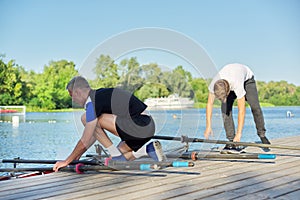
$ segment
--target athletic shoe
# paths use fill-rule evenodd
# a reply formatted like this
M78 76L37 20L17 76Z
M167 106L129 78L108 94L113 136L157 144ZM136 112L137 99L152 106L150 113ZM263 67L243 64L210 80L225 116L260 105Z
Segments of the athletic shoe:
M230 150L234 147L233 146L232 144L226 144L224 148L222 149L225 151Z
M151 157L153 160L158 161L162 161L166 160L166 158L163 152L162 147L159 141L155 141L150 143L146 146L146 151L150 158Z
M260 137L262 144L271 144L269 140L264 136L265 137ZM266 152L269 152L270 150L271 149L267 147L263 147L265 148L261 148Z
M231 144L226 144L222 151L221 150L221 154L238 154L242 153L242 148L236 146Z

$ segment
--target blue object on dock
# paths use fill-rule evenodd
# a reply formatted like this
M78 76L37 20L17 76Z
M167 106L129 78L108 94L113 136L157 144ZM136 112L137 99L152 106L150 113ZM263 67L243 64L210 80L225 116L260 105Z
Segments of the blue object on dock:
M174 161L173 163L172 161L172 166L175 167L188 167L189 166L189 162L178 161Z
M276 155L274 154L258 154L258 159L275 159L276 157Z
M147 171L152 170L151 165L152 164L140 164L140 170L145 171Z

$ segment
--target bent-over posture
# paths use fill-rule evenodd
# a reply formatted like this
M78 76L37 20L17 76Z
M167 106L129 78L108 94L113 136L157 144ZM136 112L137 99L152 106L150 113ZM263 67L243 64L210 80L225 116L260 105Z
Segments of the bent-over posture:
M227 140L232 141L239 142L242 136L242 132L244 124L245 115L246 111L245 102L247 101L250 106L254 119L256 127L257 133L261 140L265 144L270 144L269 140L266 138L265 133L266 132L264 119L262 110L259 103L258 94L255 81L253 72L246 66L241 64L230 64L223 67L219 72L213 79L209 86L209 92L207 104L206 109L206 129L204 133L205 138L208 138L211 133L212 135L212 115L213 105L215 98L219 99L222 102L221 107L222 114ZM232 115L232 109L235 99L237 99L238 113L238 124L236 131ZM235 148L234 146L230 145L226 145L224 150Z
M64 161L59 161L53 166L53 170L57 171L62 167L66 166L74 160L78 160L85 151L97 140L107 149L111 156L111 159L124 161L129 160L133 160L148 155L156 161L162 161L165 157L162 151L161 145L158 141L152 142L147 145L145 145L152 137L155 132L155 124L152 117L143 113L147 107L145 104L136 97L127 91L116 88L102 88L95 90L92 89L86 79L80 76L76 76L68 83L67 88L73 102L85 108L86 112L81 117L82 122L85 127L81 138L70 155ZM106 130L121 138L121 141L117 147L115 147L105 131Z

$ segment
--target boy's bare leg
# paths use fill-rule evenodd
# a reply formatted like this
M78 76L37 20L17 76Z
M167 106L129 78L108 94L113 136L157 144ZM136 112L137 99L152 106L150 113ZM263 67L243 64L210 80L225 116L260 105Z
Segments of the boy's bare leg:
M91 145L95 142L96 138L105 148L107 148L113 145L112 141L104 130L106 130L110 132L116 136L119 137L119 135L116 129L115 123L116 121L116 116L112 114L103 114L98 118L98 122L94 133L94 140L89 144ZM134 160L135 158L132 154L132 149L123 141L121 141L118 146L118 148L127 160ZM85 126L85 113L82 117L82 121Z
M118 145L118 148L128 161L129 160L133 160L137 159L133 156L132 152L133 150L127 145L125 141L121 141Z
M99 120L98 122L100 125L100 127L106 130L107 130L113 134L119 137L119 135L116 129L116 124L115 126L116 120L116 116L112 114L102 114L100 118L99 116ZM118 146L118 148L127 160L132 160L136 159L132 154L132 149L125 143L127 142L121 141Z
M87 143L87 148L88 148L97 140L106 148L112 145L113 144L111 140L109 139L107 135L101 127L99 127L99 121L98 123L95 130L94 135L91 139L89 143L88 145ZM85 126L86 122L86 114L84 114L81 116L81 120L84 126Z

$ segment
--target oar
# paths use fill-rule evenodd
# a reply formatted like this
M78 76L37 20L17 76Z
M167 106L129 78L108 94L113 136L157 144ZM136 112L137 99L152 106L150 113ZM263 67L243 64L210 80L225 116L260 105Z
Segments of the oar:
M283 149L296 150L300 150L300 147L292 146L281 145L263 144L247 142L234 142L219 140L202 139L198 138L189 138L186 136L179 137L163 136L153 136L152 139L171 140L179 141L184 142L190 142L194 143L197 142L204 143L223 144L229 144L239 146L249 146L265 148L274 148Z
M157 164L166 166L179 167L191 167L195 165L191 162L183 162L179 161L167 162L145 161L123 161L109 160L109 164L116 165L135 164L135 165L142 164ZM37 160L19 159L4 159L3 158L2 163L21 163L40 164L54 164L59 160ZM76 160L72 162L71 161L70 165L73 165L81 163L81 164L90 165L96 165L103 164L102 162L98 161L78 160Z
M89 166L81 165L77 165L75 166L69 166L62 168L59 169L59 171L65 171L78 172L76 173L87 171L91 171L108 170L116 170L112 168L107 166L99 166L101 165L95 166L97 165ZM0 168L0 172L17 172L34 171L52 171L54 170L50 167L33 167L29 168Z
M78 173L89 170L100 170L104 169L111 170L149 170L158 169L166 167L191 167L195 164L191 162L181 161L166 162L144 161L121 161L109 160L105 163L106 167L101 165L105 164L97 161L77 160L69 164L77 166L70 166L60 169L60 171L75 171ZM15 159L5 159L1 161L4 163L17 163L50 164L55 164L58 160L35 160ZM8 170L13 171L52 171L52 168L8 168L0 170L4 171Z
M186 152L181 155L179 155L179 158L186 159L190 159L194 160L211 158L224 159L275 159L277 155L273 154L201 154L201 152L193 151L195 152ZM171 155L167 155L167 157L174 157L177 155L169 154ZM178 158L178 155L177 156Z
M4 159L0 162L5 163L22 163L39 164L54 164L59 160L36 160L20 159ZM98 161L79 160L76 160L72 162L71 161L70 165L75 165L79 163L90 165L98 165L102 163Z

